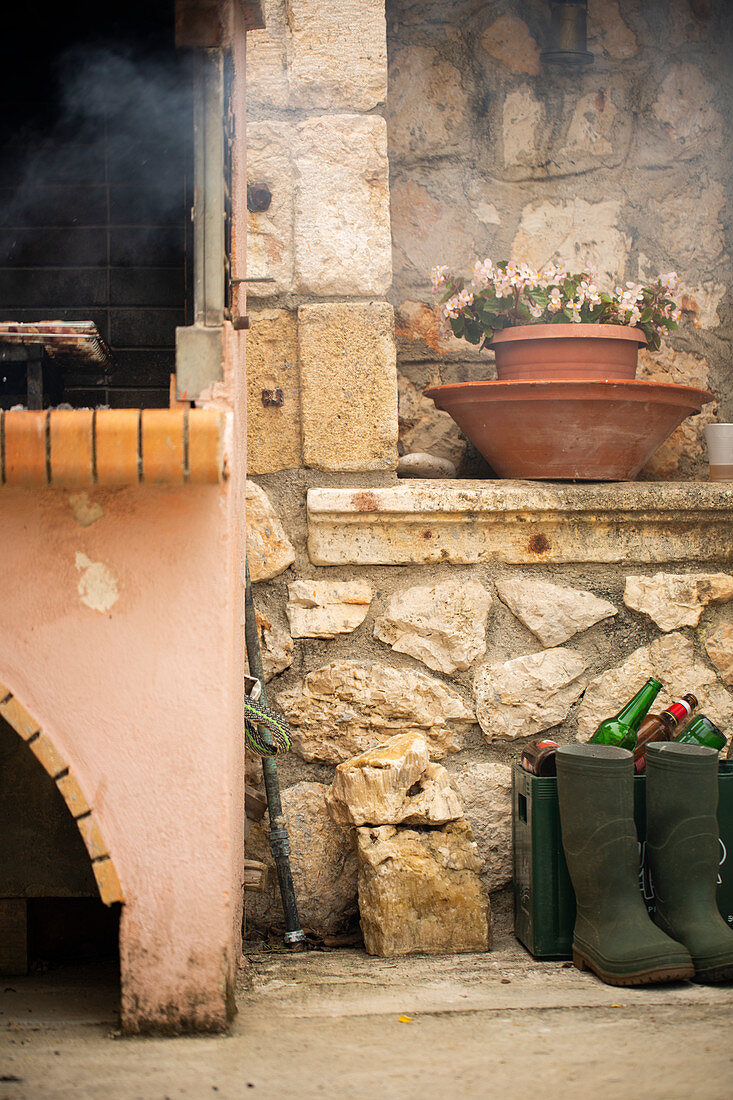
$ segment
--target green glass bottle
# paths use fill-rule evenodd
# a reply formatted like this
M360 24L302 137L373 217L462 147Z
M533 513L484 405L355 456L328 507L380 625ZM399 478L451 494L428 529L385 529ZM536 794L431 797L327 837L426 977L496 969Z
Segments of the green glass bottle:
M662 687L658 680L651 677L635 696L614 716L603 721L590 739L590 743L609 745L623 748L631 751L635 746L639 727Z
M719 752L726 744L726 737L715 724L704 715L699 715L688 723L674 740L680 743L696 744L710 747Z

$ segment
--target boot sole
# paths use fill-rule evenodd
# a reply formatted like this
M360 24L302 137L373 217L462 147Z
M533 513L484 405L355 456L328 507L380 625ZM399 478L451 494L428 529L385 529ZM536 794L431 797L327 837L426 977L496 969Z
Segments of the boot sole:
M697 970L693 980L698 983L703 984L708 984L733 981L733 964L728 964L704 970Z
M590 960L574 948L572 956L574 966L580 971L589 970L596 974L606 984L617 986L632 986L692 979L695 975L694 966L684 964L655 968L623 975L609 973L601 969ZM722 979L706 979L709 981Z

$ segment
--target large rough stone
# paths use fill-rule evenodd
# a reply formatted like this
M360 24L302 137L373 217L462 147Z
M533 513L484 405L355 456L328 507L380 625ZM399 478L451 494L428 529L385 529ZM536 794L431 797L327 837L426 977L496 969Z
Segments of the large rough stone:
M246 521L247 555L252 583L274 578L284 572L295 560L295 551L272 504L263 489L249 479L246 485Z
M400 375L398 382L399 441L404 453L426 453L450 462L457 468L465 452L466 443L458 427L449 414L437 409L431 400L423 396L422 390L408 379Z
M272 623L268 617L257 608L256 615L257 625L260 633L261 655L264 675L267 682L292 665L293 661L293 640L289 632L283 627Z
M461 72L435 50L421 46L414 46L397 52L390 62L390 91L387 103L391 145L403 154L408 152L422 156L441 155L460 148L465 138L470 102L462 83Z
M720 673L721 678L725 684L733 684L733 623L723 623L711 634L706 639L706 650L711 660Z
M434 306L407 298L396 307L395 318L395 334L400 362L416 361L422 363L437 356L440 360L481 362L486 370L489 378L494 355L453 336L452 331L446 334L440 327L440 320ZM427 398L423 400L424 409L435 405ZM440 384L441 378L437 375L430 380L430 384ZM418 401L422 396L422 390L418 390ZM426 195L421 188L419 194ZM420 232L424 231L424 226L420 226ZM445 412L440 416L449 416Z
M537 134L542 122L543 114L542 106L527 85L523 85L519 88L508 92L504 102L503 115L503 150L504 164L508 167L520 165L533 164L537 163Z
M255 475L287 469L298 469L301 465L300 394L297 336L297 317L294 311L275 309L250 314L250 328L247 338L247 471Z
M274 279L274 282L251 282L247 284L247 296L252 299L288 293L293 289L294 271L294 173L293 158L294 130L289 124L268 120L253 120L247 124L247 163L248 179L252 182L268 186L272 194L271 206L265 211L247 213L247 277L254 279Z
M587 682L584 673L588 664L579 654L565 648L553 648L534 654L528 654L502 663L481 666L474 679L474 695L478 721L488 741L511 740L543 731L564 721L572 705L582 693Z
M461 802L444 767L430 762L427 744L423 735L411 733L396 736L348 761L338 765L332 786L326 796L327 805L333 820L340 824L365 825L399 824L422 825L444 824L462 816Z
M451 776L451 780L460 795L464 810L464 816L471 826L482 861L481 876L489 892L509 884L513 876L512 833L512 776L510 766L499 763L472 762L465 765Z
M703 388L707 388L710 381L710 368L708 360L700 354L688 352L672 347L668 344L663 344L658 351L652 352L645 348L640 348L637 375L638 380L647 380ZM688 300L688 305L692 311L692 303ZM695 306L699 308L696 301Z
M299 338L304 462L308 467L336 471L382 470L396 467L398 434L396 360L393 332L393 310L386 302L326 303L301 306L299 310Z
M357 915L357 864L352 829L335 824L329 815L325 803L326 786L318 783L302 782L282 791L283 813L290 840L290 859L300 919L303 927L321 935L341 932L353 923ZM264 861L269 869L265 891L260 894L246 893L246 922L249 930L266 930L271 927L282 928L284 923L276 870L269 845L267 824L261 825L250 823L246 857Z
M715 671L695 657L693 641L681 633L673 633L657 638L654 642L631 653L622 664L601 674L590 682L578 711L578 740L585 741L592 735L602 720L617 713L650 676L662 681L663 687L654 704L653 711L657 713L688 692L693 692L699 701L699 711L706 714L726 732L733 719L733 697L718 680Z
M455 821L439 829L418 832L389 825L357 829L359 873L359 906L366 953L387 957L397 955L484 952L491 947L489 900L479 874L482 862L469 825L464 821Z
M447 580L432 586L415 586L392 596L384 613L375 622L374 635L397 651L413 656L435 671L450 673L458 669L465 670L486 651L486 625L493 598L487 588L476 580Z
M707 475L707 455L705 437L705 426L716 421L718 414L718 402L711 402L705 406L699 414L686 418L651 456L640 475L641 479L660 480L692 480ZM706 389L710 384L710 370L708 361L701 355L680 350L663 343L659 351L652 353L645 349L640 350L637 378ZM680 303L686 300L691 316L702 308L698 302L682 296Z
M718 309L727 291L727 287L723 284L710 281L703 283L685 286L679 300L679 304L687 319L692 321L694 327L705 329L718 327L720 323Z
M337 115L309 119L298 124L296 156L297 176L295 203L295 245L297 289L302 293L323 296L366 296L386 294L392 279L392 250L389 214L389 170L385 120L379 116Z
M286 610L293 638L333 638L338 634L351 633L365 620L372 598L372 589L368 583L361 581L334 581L298 580L288 585L289 598Z
M309 109L318 108L369 111L387 98L387 48L384 6L377 3L365 3L361 0L347 0L336 5L330 0L287 0L290 106Z
M522 211L520 224L512 245L512 258L540 269L553 259L565 264L572 270L581 270L585 267L603 274L606 278L618 278L618 274L626 269L631 240L617 228L622 203L617 198L590 203L583 199L573 199L569 201L540 200L529 204Z
M491 57L499 61L515 73L525 73L535 76L539 74L541 67L539 46L532 36L526 23L514 15L500 15L484 32L481 38L481 46Z
M286 0L262 0L265 19L265 29L251 30L247 35L247 102L250 109L256 105L279 108L287 108L289 100L288 70L286 41L287 27Z
M621 15L618 0L589 0L588 25L588 48L593 52L599 49L612 58L623 60L634 56L639 49L636 37Z
M338 764L375 745L391 734L404 733L423 733L428 744L431 759L440 760L449 752L457 752L462 746L462 733L474 723L475 716L452 687L424 673L409 669L399 669L365 661L335 661L308 674L302 684L279 695L278 704L290 721L294 751L304 759Z
M660 88L658 97L653 106L654 113L671 139L675 142L675 159L688 159L698 156L702 149L719 146L722 140L723 119L712 105L715 90L701 70L687 61L672 66Z
M519 576L496 581L498 595L520 621L534 634L545 647L557 646L580 632L601 621L615 616L619 611L613 604L587 591L562 586L540 580Z
M590 166L599 160L607 161L622 156L630 139L632 120L627 112L619 113L610 92L604 87L580 97L570 120L562 155L572 158L576 170L586 165Z
M721 573L711 574L702 573L676 574L659 572L650 577L642 576L627 576L623 600L627 606L648 615L660 629L666 632L686 626L697 626L705 606L711 603L723 603L733 598L733 576Z
M726 199L726 190L717 179L704 184L706 177L702 176L692 184L686 182L664 198L657 198L652 192L648 196L643 220L650 226L650 236L664 255L675 257L675 261L681 269L700 267L706 272L714 269L725 249L726 243L722 222Z

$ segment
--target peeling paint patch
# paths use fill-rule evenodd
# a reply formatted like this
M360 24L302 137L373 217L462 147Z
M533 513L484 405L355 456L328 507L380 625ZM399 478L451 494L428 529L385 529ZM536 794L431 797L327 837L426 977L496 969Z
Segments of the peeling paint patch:
M119 589L117 580L109 568L101 562L93 562L82 552L76 552L76 567L81 573L78 585L78 591L82 602L91 609L104 613L110 610L119 598Z
M104 510L102 506L96 502L90 501L89 496L87 492L70 493L69 500L74 517L81 526L85 527L89 526L104 516Z

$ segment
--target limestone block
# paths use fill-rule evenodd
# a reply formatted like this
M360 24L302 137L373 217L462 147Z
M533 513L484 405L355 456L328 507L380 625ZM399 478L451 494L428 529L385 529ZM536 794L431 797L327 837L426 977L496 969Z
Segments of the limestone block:
M481 39L481 45L491 57L499 61L514 72L538 75L541 69L540 49L525 23L515 15L500 15L484 32Z
M461 148L470 125L468 117L470 101L464 89L460 70L431 48L415 45L399 50L390 60L390 93L387 101L390 142L403 155L408 152L422 156L441 155Z
M387 99L387 52L384 3L365 3L361 0L344 0L337 5L330 0L287 0L290 105L294 107L369 111Z
M349 582L308 580L298 580L288 585L289 598L286 610L293 638L332 638L339 634L350 633L362 623L367 615L372 598L372 589L366 582L358 581Z
M422 733L427 741L431 759L440 760L449 752L459 751L462 746L462 734L476 719L455 689L424 673L409 669L399 669L371 662L346 660L333 662L308 674L302 684L278 695L278 705L289 720L293 738L293 750L304 759L336 764L345 761L380 742L386 737L398 733Z
M247 472L255 475L286 469L298 469L301 465L300 398L297 340L297 316L292 310L273 309L250 314L250 329L247 335L246 353L247 373Z
M542 122L543 113L541 104L535 97L528 85L523 85L509 92L505 98L503 110L503 150L504 164L508 167L524 164L534 164L537 160L537 134Z
M352 924L357 915L357 864L352 829L335 823L328 814L325 801L326 785L309 782L301 782L282 791L283 813L290 840L290 859L300 919L303 927L321 935L341 932ZM266 930L271 927L283 928L284 923L276 869L269 845L269 831L266 818L262 825L250 822L246 857L266 862L269 872L263 893L247 892L245 899L247 928L251 930Z
M257 105L278 108L288 107L289 96L287 45L287 23L286 0L262 0L264 12L266 29L253 30L247 33L247 100L250 111ZM248 131L253 121L248 118ZM248 145L251 139L248 132Z
M611 58L623 60L634 56L638 50L638 43L635 35L621 15L618 0L589 0L588 11L588 48L592 53L601 50Z
M733 623L723 623L711 634L706 639L706 648L708 655L715 666L719 670L721 678L724 683L733 685Z
M384 957L422 953L428 954L482 952L489 950L491 943L488 895L479 875L481 860L469 826L465 821L456 821L437 829L420 832L388 825L357 829L359 877L359 908L366 953Z
M295 155L297 172L295 202L295 249L297 289L303 293L321 296L358 296L383 295L390 286L392 275L391 239L389 213L389 175L386 124L381 116L336 115L308 119L298 124Z
M699 266L706 271L713 269L725 251L726 241L722 225L726 200L725 187L715 179L705 185L697 179L660 198L649 192L644 221L650 226L650 238L665 256L675 256L675 262L680 269Z
M247 555L251 579L253 583L274 578L284 572L295 560L295 551L273 506L263 489L249 479L246 485L246 525Z
M485 377L490 378L493 364L493 353L484 351L449 333L443 334L435 307L422 302L405 299L395 309L395 334L400 362L416 361L422 363L427 359L437 359L462 362L480 362L486 371ZM393 208L393 222L396 233L400 227L395 212L399 214L401 209L407 218L410 212L407 208L407 199L414 189L409 182L405 185L406 193L401 190L396 180L398 209ZM423 399L423 413L434 403L428 399ZM425 233L425 226L417 224L416 229L419 234ZM437 374L429 384L440 384L441 379ZM429 239L425 235L426 247Z
M421 734L410 733L397 736L337 766L333 783L325 798L333 820L340 824L363 825L401 824L422 825L444 824L462 816L461 800L450 784L450 778L445 768L430 761L427 743Z
M522 211L520 224L513 242L511 253L513 259L541 268L553 259L564 263L573 271L587 268L600 273L607 278L615 278L626 269L631 241L617 228L621 205L620 200L612 199L591 203L580 198L567 201L542 200L528 204Z
M472 762L465 765L451 776L451 780L460 795L464 810L464 815L472 830L483 862L480 874L489 892L509 884L513 876L512 837L512 784L511 769L508 765L497 763Z
M514 614L539 640L545 648L559 645L578 633L603 620L615 616L619 611L613 604L587 591L562 586L543 581L519 576L496 581L498 595Z
M253 299L291 292L293 288L294 270L294 197L295 191L293 158L294 130L289 124L268 120L249 120L247 128L247 178L250 183L267 185L272 195L270 206L266 211L247 213L247 276L252 279L261 278L273 278L275 282L251 282L247 284L247 297Z
M650 577L642 576L627 576L623 600L627 606L650 616L659 628L666 632L686 626L697 626L705 606L711 603L724 603L733 598L733 576L721 573L712 574L707 573L676 574L659 572Z
M687 318L692 321L694 326L704 329L718 327L720 323L718 309L727 291L727 287L723 284L711 281L694 285L686 285L679 299L679 304Z
M652 352L645 348L640 348L637 375L638 380L648 380L704 388L709 387L710 377L710 368L708 360L701 355L674 348L667 344L663 344L658 351ZM694 307L699 308L696 301ZM688 306L693 305L688 300Z
M265 680L268 682L293 664L293 640L289 632L283 627L272 623L264 613L257 609L256 614L257 624L260 634L261 655Z
M437 409L430 399L423 397L422 390L401 374L398 379L399 440L404 454L425 453L452 463L456 467L460 464L466 444L456 423L447 413Z
M572 157L577 169L586 159L591 162L612 157L615 151L620 155L628 143L632 124L629 116L624 113L620 115L611 96L604 88L582 96L578 101L571 119L562 153Z
M299 345L302 394L303 452L306 466L324 470L345 471L390 469L396 467L397 414L396 356L394 344L392 307L384 302L328 303L301 306L299 310Z
M712 402L704 407L699 414L688 417L653 454L643 468L639 476L643 480L689 481L708 476L707 446L705 436L705 426L718 420L719 406L717 402Z
M650 676L662 681L663 687L654 704L653 711L657 713L688 692L694 693L699 701L699 710L726 731L733 720L733 696L720 683L713 669L695 657L693 641L681 633L672 633L658 638L649 645L635 650L617 667L610 669L591 680L578 711L578 740L586 742L603 719L617 713Z
M668 135L675 142L674 159L688 159L698 156L701 151L722 143L723 120L712 104L716 90L700 69L688 62L683 62L672 66L661 85L658 97L653 106L654 113Z
M466 580L450 580L429 586L415 586L392 596L384 613L375 622L374 635L397 651L413 656L433 670L448 673L466 669L486 651L486 625L492 602L491 594L481 583L470 578Z
M572 705L583 692L587 681L584 675L587 663L580 655L571 650L555 647L536 654L525 655L502 663L481 666L473 682L477 717L487 741L512 740L538 733L564 721Z

